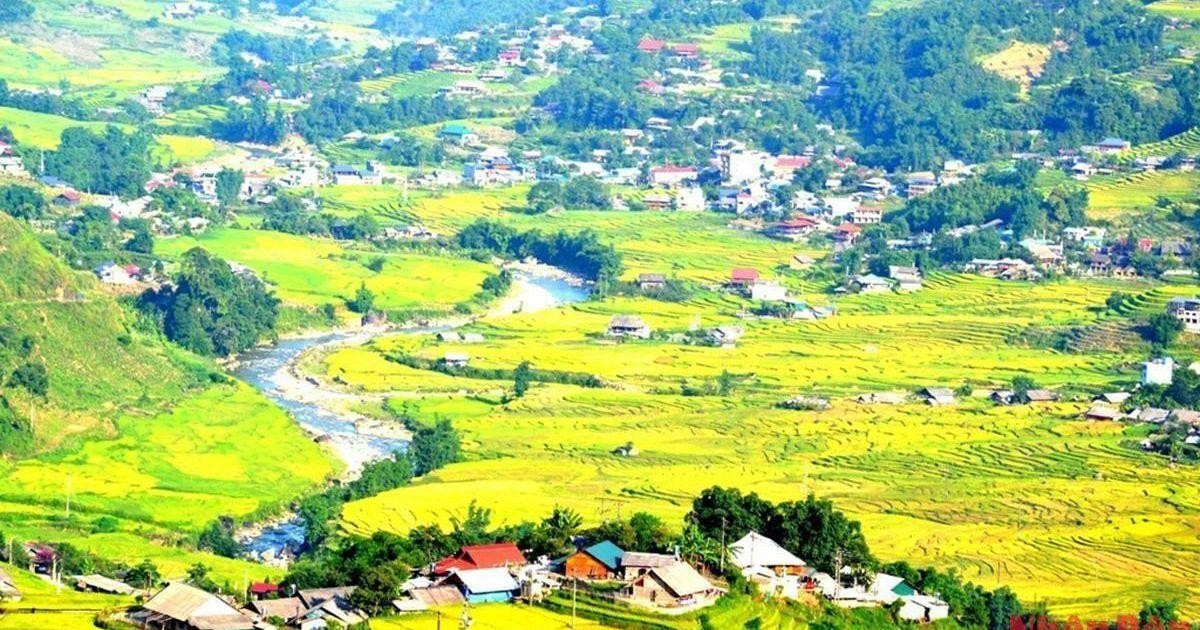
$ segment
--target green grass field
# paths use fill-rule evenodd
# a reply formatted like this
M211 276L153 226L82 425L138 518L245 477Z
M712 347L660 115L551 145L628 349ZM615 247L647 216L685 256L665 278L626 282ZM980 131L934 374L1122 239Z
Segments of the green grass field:
M185 237L160 241L156 247L163 256L176 257L195 246L202 246L218 256L248 265L276 287L279 295L284 301L310 306L341 302L352 297L363 283L376 294L376 307L387 309L423 308L446 308L467 300L478 291L484 278L495 270L489 265L473 261L404 253L380 253L353 250L329 240L317 240L275 232L255 230L220 229L208 232L197 238ZM367 263L380 255L387 260L383 270L377 273L366 267Z

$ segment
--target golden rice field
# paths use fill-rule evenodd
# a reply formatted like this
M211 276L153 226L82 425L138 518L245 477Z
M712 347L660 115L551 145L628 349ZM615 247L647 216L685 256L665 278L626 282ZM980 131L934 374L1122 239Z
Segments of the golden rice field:
M94 619L99 612L131 605L132 597L79 593L67 587L60 591L47 582L23 570L4 565L4 569L11 576L22 595L22 600L10 606L23 610L36 609L36 612L4 612L5 605L0 605L0 630L95 630Z
M284 301L304 305L338 304L352 297L363 283L375 293L377 307L387 309L423 307L442 308L467 300L478 291L484 278L494 271L492 266L470 260L401 253L379 253L352 250L330 240L315 239L269 231L224 228L209 231L197 237L182 237L161 241L155 245L159 254L176 258L193 247L201 246L220 257L247 265L276 287L278 294ZM379 273L369 269L366 264L380 255L387 261Z
M1155 311L1171 295L1192 292L1195 287L1123 287L1109 282L1009 283L967 276L939 275L920 294L843 297L839 317L817 322L744 322L748 332L737 348L725 350L652 341L612 345L594 338L614 312L640 312L655 329L684 332L698 316L701 327L731 321L739 301L709 294L679 306L618 297L552 312L486 321L475 326L487 340L471 346L436 346L428 336L398 336L327 358L326 373L365 390L394 393L388 406L424 417L446 415L465 433L467 459L413 485L346 506L344 525L350 532L401 531L431 520L445 525L473 500L493 509L495 520L536 519L560 504L577 509L590 523L644 509L678 522L697 491L714 484L735 485L781 501L815 491L860 518L878 556L952 568L987 586L1010 585L1026 600L1046 599L1055 612L1106 615L1135 610L1150 597L1177 597L1194 614L1200 597L1193 561L1200 549L1200 468L1174 468L1127 445L1137 439L1122 426L1078 421L1084 401L1031 407L997 407L977 396L950 410L919 405L865 406L852 402L852 393L974 382L977 388L1004 383L1017 373L1031 374L1041 385L1095 391L1128 384L1143 353L1073 354L1021 343L1025 332L1108 325L1101 304L1114 288L1139 293L1138 308ZM598 390L539 384L524 399L502 406L495 392L508 384L427 373L386 362L385 352L405 352L435 358L450 349L469 352L474 366L510 367L525 359L538 366L599 374L612 386ZM725 369L740 381L730 397L680 395L678 382L713 381ZM833 396L832 410L799 412L774 408L785 397L815 391ZM610 452L632 441L641 455L623 459Z
M1148 10L1156 11L1174 17L1185 19L1193 19L1200 18L1200 1L1194 0L1158 0L1147 5Z

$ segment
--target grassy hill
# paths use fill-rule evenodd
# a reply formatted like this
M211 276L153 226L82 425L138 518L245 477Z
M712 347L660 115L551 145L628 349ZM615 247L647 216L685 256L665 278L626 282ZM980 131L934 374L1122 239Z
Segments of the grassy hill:
M182 575L193 562L203 562L224 577L265 576L265 567L190 551L196 532L221 515L243 520L275 509L320 485L341 469L333 458L307 436L288 416L247 385L227 383L212 363L189 354L142 330L134 314L109 295L88 275L73 271L47 252L23 225L0 212L0 330L34 338L33 359L44 363L49 371L49 393L44 401L6 386L3 391L20 419L32 417L32 444L18 452L0 453L0 531L19 540L65 541L108 558L130 562L151 558L166 575ZM93 523L102 516L117 518L115 531L95 532ZM66 515L64 495L71 488L71 516Z
M33 430L37 450L48 450L84 433L111 434L113 417L120 411L151 411L208 382L209 366L138 331L132 315L112 298L101 292L93 279L70 269L45 250L30 232L13 219L0 214L0 323L34 338L36 357L48 367L50 387L47 401L34 404ZM8 397L27 414L28 400L11 390Z

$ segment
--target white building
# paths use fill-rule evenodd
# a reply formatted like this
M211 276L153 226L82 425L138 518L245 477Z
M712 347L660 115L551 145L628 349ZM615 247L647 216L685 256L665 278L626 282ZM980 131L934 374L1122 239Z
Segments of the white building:
M1151 385L1166 386L1172 383L1175 364L1172 358L1168 357L1163 357L1150 360L1143 364L1142 385Z
M1167 311L1182 323L1185 331L1192 333L1196 333L1200 332L1200 298L1175 297L1169 301L1167 307Z
M786 287L775 283L761 282L757 282L750 286L750 298L755 301L778 302L785 300L787 296L787 291Z
M721 169L726 181L736 184L746 183L760 179L767 161L767 156L761 152L751 151L731 151L721 155Z
M682 186L676 193L674 200L674 207L676 211L695 212L699 212L706 209L706 200L703 190L697 186Z

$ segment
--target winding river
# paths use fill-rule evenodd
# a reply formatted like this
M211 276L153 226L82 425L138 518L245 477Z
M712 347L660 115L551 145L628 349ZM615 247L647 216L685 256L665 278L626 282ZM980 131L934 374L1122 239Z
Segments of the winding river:
M256 348L241 355L232 374L258 390L290 414L302 428L316 439L326 444L345 461L352 475L367 463L387 457L407 447L407 440L391 426L331 410L328 401L349 397L345 392L326 389L319 382L298 378L292 367L305 353L344 345L363 344L383 334L426 334L451 328L444 326L436 328L385 329L381 328L339 332L282 340L273 345ZM498 307L504 312L528 312L586 300L590 292L586 285L563 276L561 272L545 268L540 271L523 270L515 273L514 292ZM242 532L241 541L247 556L272 564L281 564L281 559L299 548L304 539L304 528L299 519L292 517Z

